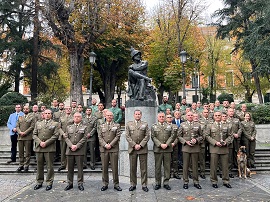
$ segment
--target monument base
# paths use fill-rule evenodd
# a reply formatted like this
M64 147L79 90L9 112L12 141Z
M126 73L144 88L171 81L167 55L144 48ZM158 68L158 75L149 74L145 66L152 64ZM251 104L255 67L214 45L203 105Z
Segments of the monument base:
M130 121L134 121L134 111L137 109L142 111L142 116L141 120L147 122L148 124L149 130L151 130L151 126L156 122L157 114L157 107L156 105L151 107L145 106L127 107L125 110L125 124ZM121 136L120 142L120 146L119 159L120 160L119 164L119 174L125 176L130 176L130 167L128 149L128 143L126 139L125 132L123 132ZM154 157L153 148L153 143L150 136L150 138L148 144L148 177L154 177L155 169ZM138 159L137 176L140 176L140 166L139 161Z

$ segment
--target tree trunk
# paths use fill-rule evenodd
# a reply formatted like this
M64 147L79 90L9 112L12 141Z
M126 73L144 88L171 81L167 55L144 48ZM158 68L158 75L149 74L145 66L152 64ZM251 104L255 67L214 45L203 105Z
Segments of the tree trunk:
M117 104L119 108L121 107L120 103L121 105L120 101L121 97L121 92L122 92L121 88L117 86Z
M255 85L256 88L259 101L260 105L261 104L263 103L263 99L261 90L260 81L258 74L256 70L257 66L255 62L256 61L251 60L251 62L253 74Z
M100 101L101 103L105 103L105 98L103 93L100 88L99 90L98 88L97 92L99 96Z
M246 101L252 103L252 98L251 89L247 87L246 89L245 98Z
M15 92L19 92L20 78L20 70L18 69L15 73L16 75L14 77L15 81L14 82L14 90Z
M117 61L113 61L111 64L110 71L108 71L104 72L103 76L104 88L105 103L104 103L107 108L111 105L111 100L114 99L115 86L116 82L116 71L118 62Z
M32 79L31 88L31 101L33 102L36 100L38 92L37 91L37 75L38 61L39 49L38 45L39 39L39 21L38 17L39 9L39 0L35 0L35 7L34 24L33 43L33 47L32 62L31 81Z
M82 88L82 79L83 63L84 59L82 53L79 52L77 46L73 46L75 47L71 49L70 47L69 51L70 63L71 83L71 96L72 100L70 101L75 101L78 103L76 104L80 104L84 105L83 99Z
M157 92L158 90L157 94L158 100L158 105L162 104L163 99L164 87L162 84L161 85L158 89Z

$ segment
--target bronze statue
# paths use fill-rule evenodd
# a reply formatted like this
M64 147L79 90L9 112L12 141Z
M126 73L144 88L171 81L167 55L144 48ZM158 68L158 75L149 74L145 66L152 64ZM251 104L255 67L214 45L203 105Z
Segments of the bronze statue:
M156 97L154 88L153 87L150 83L151 83L151 78L147 77L147 74L148 62L141 59L141 52L132 48L131 49L131 56L134 63L133 64L129 66L128 77L128 96L129 96L131 100L138 100L142 101L147 100L154 100L155 102Z

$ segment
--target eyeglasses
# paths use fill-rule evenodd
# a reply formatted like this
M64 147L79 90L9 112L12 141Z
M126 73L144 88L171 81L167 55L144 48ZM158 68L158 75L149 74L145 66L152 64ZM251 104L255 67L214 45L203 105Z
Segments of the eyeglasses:
M171 117L166 117L169 118L173 118Z

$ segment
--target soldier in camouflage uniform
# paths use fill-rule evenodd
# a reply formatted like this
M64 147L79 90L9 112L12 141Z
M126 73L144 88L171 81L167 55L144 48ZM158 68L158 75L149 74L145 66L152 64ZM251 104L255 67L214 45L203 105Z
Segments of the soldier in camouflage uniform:
M230 108L228 110L228 116L227 121L230 125L232 129L233 136L234 138L233 143L232 145L233 149L230 148L229 159L229 171L231 171L233 167L236 167L237 169L237 155L240 145L240 141L242 132L240 122L238 118L234 118L234 109ZM232 177L234 176L230 173L229 176Z
M52 114L51 110L45 110L44 113L44 120L42 121L38 121L35 125L35 127L33 133L33 137L35 144L34 149L36 153L37 163L37 173L36 177L37 183L34 188L34 190L40 189L41 188L44 181L44 159L45 159L47 167L47 173L46 182L47 184L46 191L48 191L52 189L53 179L54 181L54 175L53 162L56 149L56 145L55 142L58 138L59 134L59 128L58 123L53 121L51 118L52 118Z
M97 135L97 121L96 117L92 115L92 110L90 107L86 109L86 115L84 119L83 120L84 125L88 126L87 127L87 141L85 149L84 167L87 167L87 151L90 151L90 168L91 170L95 170L96 157L95 156L96 139L98 138Z
M186 113L187 121L181 124L181 126L178 131L178 135L177 136L179 140L183 145L182 147L183 157L183 177L184 183L183 187L184 189L188 189L189 176L188 175L188 169L191 162L192 166L192 173L194 185L197 189L201 189L201 186L199 185L198 174L198 162L201 142L203 139L201 128L199 122L193 122L193 113L191 112Z
M72 115L71 114L71 108L70 106L66 106L65 109L65 115L60 117L59 120L59 128L60 126L59 133L59 137L61 153L61 165L58 169L58 171L60 171L66 169L67 164L66 155L66 150L67 146L64 137L64 133L66 133L66 130L67 126L72 125L74 120Z
M149 140L150 136L150 130L149 130L147 122L141 121L142 113L140 110L135 110L134 113L134 121L129 121L126 125L126 138L128 142L128 150L130 162L130 181L131 187L130 185L129 191L133 191L136 189L137 181L137 162L139 157L140 164L141 178L142 190L146 192L148 192L149 191L147 187L147 164L148 148L147 144Z
M165 189L170 190L172 189L169 185L170 174L171 154L172 150L173 151L172 147L172 143L174 136L174 131L172 127L165 122L165 116L163 112L159 112L161 113L158 113L158 122L154 124L151 128L151 136L154 143L153 152L154 150L155 162L155 178L156 184L154 188L156 190L160 189L161 187L161 166L163 161L164 171L164 176L163 185Z
M254 157L255 153L256 141L256 131L255 124L252 120L251 122L251 115L248 111L246 114L245 112L245 120L241 122L242 136L243 136L242 141L243 139L243 144L245 145L247 153L247 166L253 168L255 168L255 162Z
M24 106L23 109L24 115L19 117L18 121L17 122L16 127L18 135L18 140L19 156L19 160L20 162L19 167L16 172L20 172L23 170L26 172L28 172L30 161L31 153L31 149L32 133L34 129L35 123L35 117L30 113L29 112L29 106Z
M218 163L220 159L220 161L222 166L222 175L223 185L227 187L227 188L231 188L231 185L229 183L228 161L229 148L228 146L232 141L233 136L231 130L231 129L228 124L225 124L221 123L221 112L218 111L214 113L214 118L215 122L212 124L208 124L205 130L204 131L204 135L206 139L210 144L211 163L210 166L210 179L214 188L218 188L217 181L218 183L217 174Z
M205 140L205 136L202 137L204 137L201 144L200 145L199 163L200 171L200 177L203 179L205 179L205 168L206 154L208 153L209 156L209 143ZM213 122L214 121L210 118L209 117L209 111L206 109L204 109L202 115L202 116L199 120L199 124L200 122L202 131L203 133L208 124L212 124Z
M173 116L171 115L166 115L166 122L170 125L171 125L174 131L174 136L172 145L173 147L171 166L171 176L172 176L177 179L181 179L178 169L178 144L177 133L178 127L175 123L171 123L173 122ZM176 111L175 114L179 113L180 116L180 112L178 111Z

